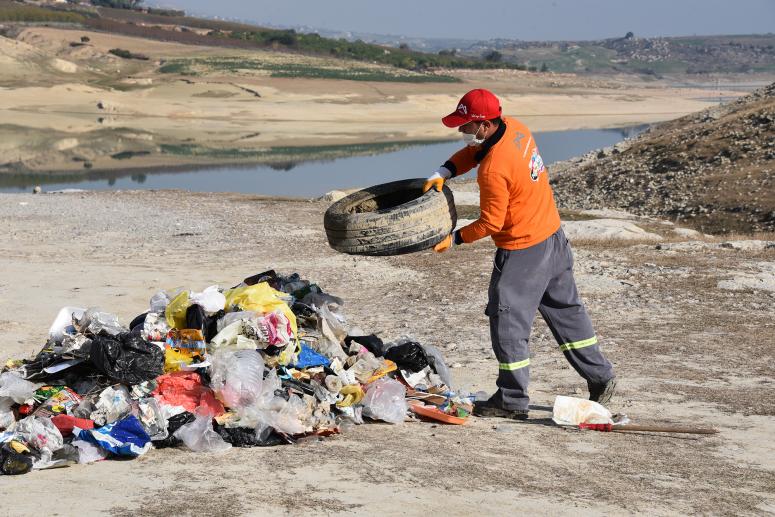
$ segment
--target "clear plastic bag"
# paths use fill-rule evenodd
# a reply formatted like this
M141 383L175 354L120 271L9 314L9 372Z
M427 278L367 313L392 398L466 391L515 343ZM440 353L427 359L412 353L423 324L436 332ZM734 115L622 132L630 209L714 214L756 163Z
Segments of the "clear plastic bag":
M96 425L100 426L118 421L127 415L131 412L130 397L128 389L124 386L118 385L115 387L108 387L100 393L98 400L95 404L95 408L89 416L90 419L94 421Z
M168 437L167 426L168 422L164 417L161 409L155 398L151 397L147 397L139 400L137 405L138 407L138 417L143 427L153 441L162 440Z
M232 448L232 445L224 441L223 439L213 428L211 415L206 414L204 415L197 415L194 421L179 428L173 435L182 441L187 448L194 452L215 453L225 452Z
M0 430L2 430L12 426L15 421L14 413L11 409L14 403L13 399L6 397L2 397L4 398L0 398Z
M364 398L361 402L363 406L363 415L373 419L377 419L396 424L402 423L405 418L408 407L405 399L406 391L404 386L400 383L392 379L382 378L366 386L366 394Z
M40 458L33 463L33 468L38 469L45 468L53 465L52 459L53 453L62 448L64 444L64 440L59 430L53 423L50 418L45 418L31 415L15 423L10 430L14 433L15 437L40 453Z
M154 313L160 315L164 314L166 308L170 301L170 298L167 292L163 290L160 290L152 296L149 302L149 312Z
M11 371L0 374L0 397L7 397L11 399L16 403L21 404L33 397L35 390L42 385L29 382Z
M73 325L81 333L89 333L95 335L99 334L102 330L113 336L129 331L120 324L116 315L101 311L97 308L90 308L80 317L73 316Z
M429 363L433 369L438 374L442 381L448 388L452 389L452 381L449 369L446 364L443 356L440 350L435 346L427 344L421 344L421 345L425 352Z
M236 350L225 348L218 350L211 355L211 386L222 401L229 407L238 410L255 403L262 391L264 364L263 358L257 351L248 349Z

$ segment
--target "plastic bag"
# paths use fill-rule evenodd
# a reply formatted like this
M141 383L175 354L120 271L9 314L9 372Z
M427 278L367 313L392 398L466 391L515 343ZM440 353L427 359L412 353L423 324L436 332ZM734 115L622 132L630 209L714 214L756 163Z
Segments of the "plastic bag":
M384 357L396 363L400 368L410 370L413 372L417 372L421 371L428 366L428 359L423 348L419 343L413 342L405 342L391 347L385 352Z
M141 333L142 338L148 341L164 341L170 329L165 319L158 314L150 311L146 316Z
M563 396L557 396L553 408L553 421L559 425L578 425L582 423L600 424L609 423L613 423L612 415L608 409L596 402L585 399Z
M310 345L318 352L333 360L338 358L342 361L347 360L347 355L342 348L341 343L348 334L343 326L329 310L326 306L317 310L318 320L318 324L317 328L321 335L320 339Z
M214 416L219 416L225 412L222 403L216 399L212 390L202 384L200 375L193 372L175 372L160 376L157 380L158 385L152 394L158 401L169 406L182 406L186 411L193 412L199 408L199 412L207 411Z
M172 299L166 307L165 310L165 316L167 323L170 328L174 328L181 329L186 328L186 313L188 308L191 304L188 291L183 291Z
M123 419L92 430L81 430L78 434L78 438L99 446L107 451L117 455L134 457L142 455L152 447L150 438L143 428L136 416L131 415Z
M83 440L75 440L70 444L78 449L79 455L78 464L87 464L105 459L109 453L100 447L90 442Z
M404 386L400 383L392 379L382 378L366 386L366 394L361 402L363 406L363 415L373 419L377 419L396 424L402 423L405 418L408 407L405 399L406 391Z
M298 369L320 366L328 366L331 361L324 356L316 352L306 344L302 343L301 346L301 351L293 366Z
M11 399L16 403L21 404L34 396L35 392L41 385L30 382L24 379L11 371L0 374L0 397L7 397Z
M73 326L73 318L80 318L87 310L83 308L71 307L64 307L59 311L52 324L49 330L49 337L56 343L60 342L65 334L70 334L75 333L75 329Z
M116 315L107 312L103 312L96 308L90 308L79 317L73 314L73 326L81 333L96 335L103 331L112 336L127 332L128 330L120 324Z
M159 440L153 440L153 444L155 448L163 448L174 447L180 444L181 440L173 435L174 433L183 426L192 422L195 420L195 415L187 411L183 412L167 418L167 428L166 430L168 435L166 438Z
M191 303L201 306L206 312L211 314L223 310L226 304L226 298L223 293L220 292L217 285L207 287L202 293L191 293L189 299Z
M295 315L284 299L284 293L275 290L270 287L268 283L260 283L255 285L231 289L225 292L227 310L235 306L245 310L258 312L262 314L266 314L278 310L284 314L290 323L292 335L296 337L297 329L297 324Z
M204 362L206 353L206 343L201 330L193 329L171 329L168 334L165 342L164 359L164 370L166 373L178 371L190 365Z
M60 432L50 419L38 417L33 415L18 421L10 429L19 440L36 450L40 453L40 458L34 461L33 468L38 469L45 468L52 465L52 457L54 452L62 448L64 444L63 438Z
M118 386L114 387L106 387L100 394L94 409L88 417L95 422L99 426L114 422L119 420L130 413L131 409L129 390L124 386Z
M14 413L11 408L15 404L12 398L4 397L0 399L0 430L5 429L13 425L15 421Z
M18 475L28 473L33 467L34 458L30 453L29 449L17 441L12 441L8 443L3 443L0 449L0 474L7 475Z
M91 346L89 360L96 370L106 375L114 382L119 382L131 385L138 384L144 381L153 379L164 373L164 351L159 347L146 341L139 336L128 333L124 333L114 337L98 335L94 337Z
M260 354L254 350L242 350L220 349L211 356L211 386L228 407L235 409L240 409L253 404L261 393L263 380L264 362Z
M429 363L432 368L439 376L444 384L451 389L453 386L450 371L446 364L442 353L437 347L427 344L421 344L426 354Z
M151 441L162 440L168 437L167 427L167 421L164 417L157 401L151 397L147 397L138 400L138 417L143 427L151 438Z
M233 446L225 441L213 428L211 415L197 415L194 421L179 428L174 434L175 437L180 439L185 445L189 449L194 452L224 452L229 450Z
M149 312L154 314L161 315L165 313L166 308L170 302L170 298L167 292L163 290L160 290L152 296L149 302Z

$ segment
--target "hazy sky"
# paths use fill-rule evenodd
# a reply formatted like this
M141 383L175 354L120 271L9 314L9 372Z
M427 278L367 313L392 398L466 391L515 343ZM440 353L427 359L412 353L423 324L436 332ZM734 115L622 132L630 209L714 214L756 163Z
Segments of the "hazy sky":
M192 13L244 18L258 22L289 26L304 25L327 29L436 38L490 39L495 37L529 40L592 39L624 35L628 31L643 36L709 34L739 34L775 32L775 0L466 0L271 0L146 0L150 4L179 7Z

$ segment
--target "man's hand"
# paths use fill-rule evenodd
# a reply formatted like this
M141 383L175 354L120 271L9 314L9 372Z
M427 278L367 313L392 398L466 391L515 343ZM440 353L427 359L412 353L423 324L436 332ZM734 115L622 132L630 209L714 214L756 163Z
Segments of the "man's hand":
M463 243L456 231L454 231L448 235L440 242L434 247L434 251L438 253L443 252L460 243Z
M442 191L445 179L448 179L451 175L450 171L444 167L440 167L434 174L427 179L423 186L423 194L432 188L435 188L438 192Z

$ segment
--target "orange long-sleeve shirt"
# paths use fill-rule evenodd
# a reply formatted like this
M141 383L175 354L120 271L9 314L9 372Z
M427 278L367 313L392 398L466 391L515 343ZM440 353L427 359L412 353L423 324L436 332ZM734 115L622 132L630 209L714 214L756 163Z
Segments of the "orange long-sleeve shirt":
M468 172L478 164L477 180L480 191L480 219L459 230L462 242L469 243L491 235L497 247L510 250L526 248L543 241L559 229L560 219L548 179L548 173L540 155L535 141L529 129L517 119L506 117L495 133L480 146L466 147L453 155L444 165L455 177Z

